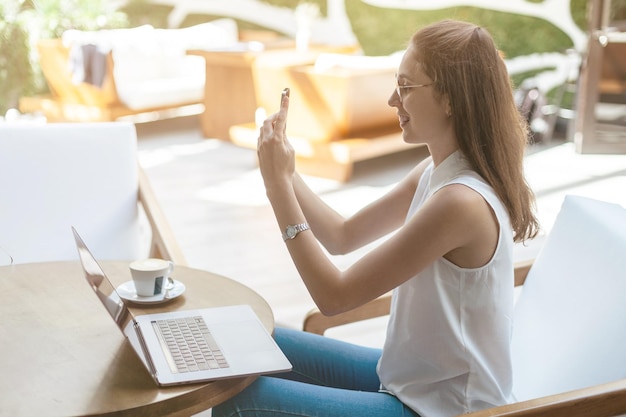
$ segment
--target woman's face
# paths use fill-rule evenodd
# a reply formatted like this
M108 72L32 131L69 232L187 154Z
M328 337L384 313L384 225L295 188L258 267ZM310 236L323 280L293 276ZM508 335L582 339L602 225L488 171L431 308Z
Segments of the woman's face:
M446 113L449 108L447 98L439 96L434 88L433 80L423 71L420 63L416 61L409 46L402 60L397 73L397 80L398 88L392 94L388 101L389 106L396 107L400 125L403 131L403 140L408 143L423 143L430 144L448 134L451 127L451 120Z

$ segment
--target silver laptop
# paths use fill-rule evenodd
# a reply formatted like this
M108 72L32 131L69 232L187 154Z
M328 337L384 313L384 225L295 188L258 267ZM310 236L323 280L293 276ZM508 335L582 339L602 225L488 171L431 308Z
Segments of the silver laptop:
M240 305L140 315L133 315L75 229L72 227L79 256L87 281L122 332L128 339L141 360L158 385L163 386L209 381L218 379L283 372L291 370L292 366L249 305Z

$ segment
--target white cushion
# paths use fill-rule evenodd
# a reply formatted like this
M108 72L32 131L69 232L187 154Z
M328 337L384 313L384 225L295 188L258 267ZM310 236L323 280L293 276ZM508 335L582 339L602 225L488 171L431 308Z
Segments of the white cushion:
M63 41L68 46L74 43L96 43L104 50L112 50L114 64L113 71L118 96L123 104L135 110L193 102L200 102L204 96L205 74L204 58L197 56L188 56L186 52L192 49L222 49L232 47L238 43L238 28L235 19L223 18L181 29L157 29L149 25L126 29L118 29L84 32L74 30L66 31L63 35Z
M116 42L113 48L114 74L116 85L150 79L180 76L182 61L185 56L185 50L183 45L178 44L172 39L168 41L165 36L157 36L159 32L152 27L147 30L140 30L131 34L122 42Z
M529 273L515 310L512 352L514 381L513 390L516 400L521 401L613 381L626 377L626 235L626 210L618 205L576 196L566 196L553 227Z
M219 19L214 21L180 29L156 29L150 26L143 26L132 29L121 29L108 31L108 35L113 45L113 52L115 76L116 82L185 76L184 71L186 51L192 49L206 49L227 47L236 44L238 40L238 29L235 21L231 19Z
M198 56L187 56L183 58L184 64L180 75L176 77L167 76L148 78L130 81L122 80L116 83L117 94L121 101L130 109L144 109L152 107L165 106L193 102L199 102L204 98L205 75L205 62L203 58Z
M135 126L129 123L0 124L0 185L3 195L0 205L0 247L20 263L78 259L71 229L74 225L98 259L136 259L142 255L137 199L138 183L137 148Z

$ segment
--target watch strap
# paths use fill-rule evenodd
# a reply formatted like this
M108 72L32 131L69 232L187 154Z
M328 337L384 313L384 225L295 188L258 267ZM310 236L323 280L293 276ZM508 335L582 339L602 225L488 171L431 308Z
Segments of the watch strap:
M301 224L289 225L288 225L282 235L284 241L290 240L295 238L299 233L310 229L310 226L306 223L299 223Z

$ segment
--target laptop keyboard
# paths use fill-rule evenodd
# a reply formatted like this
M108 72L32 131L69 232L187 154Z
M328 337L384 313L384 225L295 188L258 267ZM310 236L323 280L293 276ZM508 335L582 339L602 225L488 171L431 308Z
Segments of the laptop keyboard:
M166 357L173 373L180 373L198 371L211 369L228 368L229 366L202 317L198 316L189 318L158 320L152 323L157 330L157 334L161 336L165 346Z

